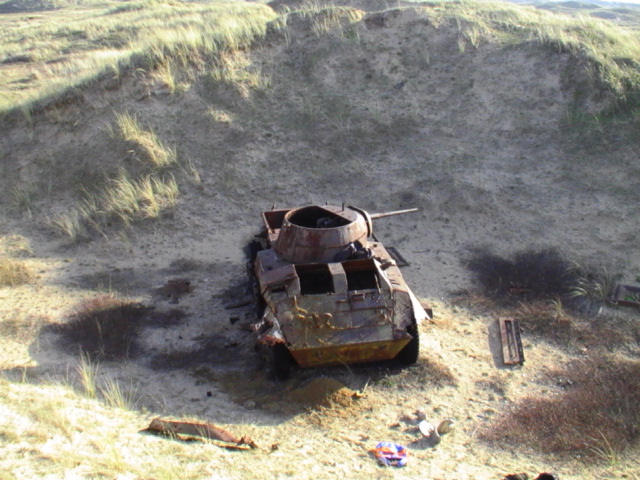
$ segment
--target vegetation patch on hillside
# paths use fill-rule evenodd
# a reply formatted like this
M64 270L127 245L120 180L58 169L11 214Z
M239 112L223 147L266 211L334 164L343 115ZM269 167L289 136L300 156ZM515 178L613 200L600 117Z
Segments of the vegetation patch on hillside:
M474 274L483 294L500 301L506 305L513 305L523 301L544 300L558 302L559 306L564 305L582 313L591 313L597 310L607 302L614 286L614 278L605 271L583 266L566 258L556 249L526 250L514 253L511 258L497 255L483 248L473 250L465 262L468 269Z
M53 101L83 85L101 78L118 79L123 72L133 67L149 71L160 65L165 65L168 57L181 66L198 64L198 59L223 51L245 48L257 37L264 34L267 22L274 19L276 15L269 7L258 3L217 1L203 3L195 2L150 0L136 2L120 1L94 2L78 4L60 4L44 16L23 16L15 12L0 20L0 114L23 110L28 111L37 105ZM24 0L22 3L36 5L40 2Z
M640 361L611 357L602 357L576 361L569 365L548 372L548 380L554 384L560 384L564 387L561 393L543 393L522 399L496 422L491 424L482 432L481 437L492 442L512 443L515 437L520 445L545 453L562 456L568 454L584 461L604 461L608 463L617 463L624 452L639 445L640 433Z

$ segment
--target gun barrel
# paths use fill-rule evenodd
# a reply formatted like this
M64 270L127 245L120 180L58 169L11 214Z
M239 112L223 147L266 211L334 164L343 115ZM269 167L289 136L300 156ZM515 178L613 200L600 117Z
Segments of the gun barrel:
M379 213L374 213L369 215L372 220L373 220L390 216L398 215L408 213L414 212L419 210L419 208L412 208L410 209L401 210Z

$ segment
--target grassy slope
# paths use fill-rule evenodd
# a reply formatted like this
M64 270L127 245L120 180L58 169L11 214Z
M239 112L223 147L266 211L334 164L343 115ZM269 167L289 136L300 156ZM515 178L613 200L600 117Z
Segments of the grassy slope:
M38 12L3 14L0 18L0 94L0 114L19 108L29 110L33 104L100 78L118 76L123 69L134 67L150 69L170 58L181 65L187 64L193 56L209 55L225 49L236 49L248 45L256 35L264 33L266 22L274 18L273 12L264 5L234 2L187 3L170 1L155 1L110 2L94 1Z
M79 5L38 12L4 14L0 19L0 94L0 114L16 109L29 109L39 101L57 97L63 92L104 76L118 76L121 70L131 67L154 68L169 58L179 66L188 64L193 56L209 55L226 48L235 49L248 44L255 35L264 33L265 23L273 18L273 12L263 5L232 2L185 3L174 1L141 1L137 2L84 2ZM546 11L504 3L444 2L428 10L432 19L454 17L461 23L463 33L473 46L482 35L496 35L506 42L516 44L529 41L562 51L569 51L587 58L595 80L606 90L613 92L620 104L630 102L635 107L639 81L637 67L640 57L640 42L635 31L585 15L550 14Z

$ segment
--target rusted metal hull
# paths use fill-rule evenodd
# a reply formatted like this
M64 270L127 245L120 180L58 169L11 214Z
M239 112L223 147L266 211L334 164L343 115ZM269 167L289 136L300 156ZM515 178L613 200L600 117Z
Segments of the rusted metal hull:
M262 212L266 230L264 250L258 252L251 266L257 285L257 291L266 306L264 316L256 326L258 343L267 347L285 346L297 364L302 367L358 363L394 359L411 344L417 358L418 325L428 314L407 286L395 261L383 245L369 239L372 232L371 217L358 208L327 206L312 206L296 209Z

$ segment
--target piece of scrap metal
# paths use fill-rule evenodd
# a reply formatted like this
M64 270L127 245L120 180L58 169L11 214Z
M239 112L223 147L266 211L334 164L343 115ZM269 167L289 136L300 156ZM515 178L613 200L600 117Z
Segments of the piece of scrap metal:
M502 344L503 360L505 365L512 365L516 364L521 365L524 363L524 356L519 321L514 318L504 318L499 318L500 329Z
M614 290L613 294L611 298L611 302L615 305L619 305L636 307L640 307L640 286L628 285L622 284L618 284Z
M242 449L253 448L259 448L247 435L239 438L226 430L212 424L156 418L152 420L147 430L166 435L172 435L182 439L189 438L207 438L225 443L230 445L222 445L226 448Z

